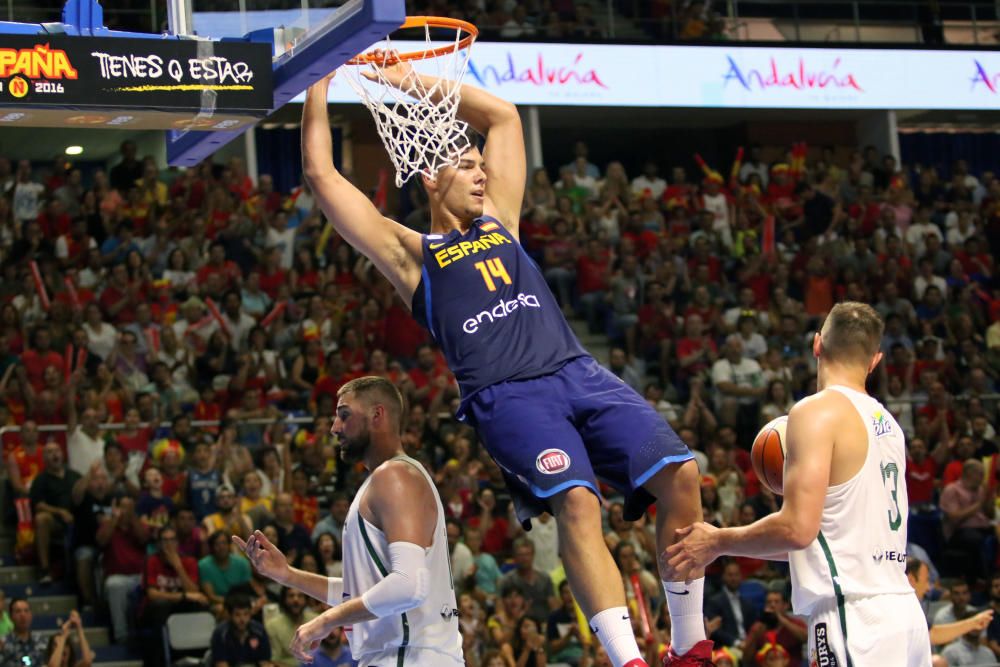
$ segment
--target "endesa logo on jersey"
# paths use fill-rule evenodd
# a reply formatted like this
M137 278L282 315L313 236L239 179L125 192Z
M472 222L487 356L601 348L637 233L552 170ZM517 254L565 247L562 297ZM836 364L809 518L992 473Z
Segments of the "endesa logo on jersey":
M483 310L474 317L467 319L463 324L463 331L469 334L475 334L484 324L491 324L497 319L507 317L519 308L542 308L538 299L534 294L519 293L515 299L509 300L500 299L496 305L489 310Z
M569 469L571 462L569 455L561 449L547 449L540 453L536 459L536 467L542 474L557 474L565 471Z

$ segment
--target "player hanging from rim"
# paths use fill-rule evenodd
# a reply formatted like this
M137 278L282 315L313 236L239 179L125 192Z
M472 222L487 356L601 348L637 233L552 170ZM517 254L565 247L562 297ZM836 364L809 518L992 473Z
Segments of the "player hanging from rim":
M701 522L679 531L683 538L667 549L666 568L680 578L699 572L716 557L727 555L789 560L794 612L809 617L810 664L892 667L925 667L931 663L930 645L925 617L905 573L908 505L905 478L906 451L903 432L889 412L865 391L866 377L881 363L882 319L869 305L848 301L834 306L812 344L817 363L817 393L798 402L787 417L784 501L781 510L745 527L719 529Z
M631 628L624 593L615 564L603 541L597 478L612 484L626 496L626 518L635 519L654 501L659 554L671 543L676 530L701 519L699 474L691 453L659 415L642 398L588 355L577 341L537 266L530 260L518 242L518 224L526 178L526 157L520 119L516 107L477 88L462 85L457 116L486 138L482 153L475 145L460 155L456 166L440 170L433 179L421 177L431 205L431 233L424 236L382 216L369 200L334 169L327 105L329 77L310 87L304 106L302 136L304 175L323 211L343 238L368 257L391 283L441 347L463 393L458 416L475 426L489 453L502 469L521 522L530 526L530 518L548 510L556 517L562 559L574 594L616 667L645 665ZM672 621L672 646L666 662L670 665L708 664L713 643L706 640L702 612L704 574L698 571L691 582L663 582ZM381 69L378 75L399 89L416 78L425 92L440 80L417 74L406 63Z
M343 529L344 578L328 577L289 567L284 555L258 530L245 542L235 535L233 539L260 573L285 586L295 588L333 607L297 629L289 650L303 662L310 663L321 642L336 627L345 626L353 657L364 667L368 665L410 665L418 667L464 666L455 593L451 584L450 558L443 507L433 482L420 463L404 454L401 438L402 398L394 385L381 377L368 376L349 381L338 392L338 402L331 432L337 439L341 459L350 463L361 461L370 472L352 502Z

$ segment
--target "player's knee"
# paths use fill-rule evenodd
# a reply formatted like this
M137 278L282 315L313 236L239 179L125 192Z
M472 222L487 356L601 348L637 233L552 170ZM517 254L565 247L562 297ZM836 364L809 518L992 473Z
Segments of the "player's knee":
M561 526L565 527L571 524L580 524L593 520L594 516L599 516L600 509L597 497L589 488L577 486L569 489L552 500L557 521Z
M931 665L933 667L948 667L947 660L943 656L939 655L933 655Z
M674 488L685 494L698 494L700 497L700 488L701 478L697 463L694 459L690 459L678 465L673 481Z
M701 478L697 463L693 458L681 463L668 466L655 475L646 483L645 487L653 496L657 498L657 502L664 505L666 509L675 509L686 499L697 499L700 503L700 486Z

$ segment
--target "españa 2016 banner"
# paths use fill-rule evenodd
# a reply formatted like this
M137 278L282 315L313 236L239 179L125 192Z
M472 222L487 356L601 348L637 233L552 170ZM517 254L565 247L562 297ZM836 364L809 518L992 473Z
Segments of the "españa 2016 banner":
M84 37L3 35L0 39L0 125L51 125L58 124L97 127L234 130L257 121L270 110L272 92L270 48L263 44L186 40L132 39L101 37Z

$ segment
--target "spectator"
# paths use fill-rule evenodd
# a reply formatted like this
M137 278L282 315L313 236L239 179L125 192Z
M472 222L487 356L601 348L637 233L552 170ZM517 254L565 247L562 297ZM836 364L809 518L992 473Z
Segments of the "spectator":
M739 563L731 559L725 564L722 575L723 586L721 591L707 599L705 614L707 618L717 617L721 619L721 623L716 631L711 634L711 638L718 645L726 647L740 646L746 638L749 630L757 619L757 614L752 605L740 595L740 586L742 582L742 575Z
M103 460L105 440L102 433L98 413L94 408L87 408L83 410L78 424L76 402L72 396L68 401L67 444L69 464L69 468L81 475L85 474L94 462ZM78 390L78 383L71 378L70 385L71 391Z
M336 628L321 641L319 648L314 657L313 666L318 667L357 667L357 662L352 659L350 648L345 641L343 628Z
M273 664L271 660L271 648L268 635L263 625L252 619L252 604L248 595L233 592L225 596L225 608L227 619L218 625L213 632L211 642L211 664L215 667L227 667L231 665L252 665L256 667L269 667Z
M74 485L82 478L79 474L65 466L63 452L59 445L51 441L43 447L45 468L31 484L30 495L34 517L37 553L39 561L40 570L44 573L39 581L43 586L52 582L51 549L53 540L66 538L74 520L72 512L73 507L72 492Z
M658 176L658 167L656 163L650 160L645 163L642 174L632 180L631 187L634 196L641 199L648 197L657 200L662 196L667 187L667 182Z
M47 649L47 638L40 633L32 631L33 616L31 606L27 599L19 598L12 598L9 607L10 617L13 623L13 630L3 638L0 650L0 656L4 665L45 665L45 656Z
M982 461L969 459L963 465L961 478L945 487L941 494L940 507L944 514L944 535L950 549L961 555L961 559L948 563L951 567L949 574L965 577L972 581L985 575L985 565L982 550L982 543L991 530L991 518L995 512L995 499L996 489L983 485L984 471Z
M198 561L198 572L201 589L217 617L222 617L223 607L228 611L228 594L235 589L248 588L251 578L250 565L242 555L234 555L232 547L231 536L224 531L220 530L212 534L208 540L209 555Z
M36 392L40 392L45 388L44 379L44 371L50 366L54 366L58 369L63 369L64 361L62 355L51 348L52 341L50 329L43 325L39 325L34 330L31 337L31 345L21 356L21 365L17 370L23 381L29 384Z
M992 651L985 646L981 645L980 640L983 632L981 628L976 627L969 631L960 638L951 643L942 651L942 655L947 661L949 667L960 667L968 665L987 665L995 662L995 657ZM975 612L967 609L959 620L965 620L973 617Z
M639 322L638 312L644 293L644 279L640 271L638 260L635 256L627 256L621 259L621 264L610 280L608 295L611 307L611 315L612 339L624 341L625 350L630 359L637 354L637 326Z
M222 477L213 460L212 446L208 442L200 441L195 443L191 458L191 464L186 477L186 487L184 497L188 506L192 508L196 517L199 521L216 512L217 497L217 489L221 490ZM221 526L212 528L208 534Z
M525 596L517 585L511 585L505 589L501 589L501 597L494 614L488 619L487 624L491 645L499 647L511 644L514 629L526 612Z
M683 383L689 383L693 377L699 376L706 372L717 359L717 349L714 340L705 333L703 321L699 315L691 314L684 318L684 335L676 342L676 352L679 369L677 380Z
M618 347L613 347L610 351L609 358L608 369L636 391L641 392L642 388L643 378L641 373L634 363L630 363L628 354L625 349Z
M215 503L217 511L205 517L202 523L203 536L206 540L217 531L223 531L231 535L237 535L244 539L248 538L253 529L250 519L240 511L240 505L232 485L224 484L217 489L215 496Z
M149 538L147 528L135 513L135 502L126 495L113 501L110 515L106 514L99 518L95 541L103 550L104 595L107 601L111 617L114 642L124 644L129 635L129 617L128 600L133 591L142 584L143 569L145 565L146 547Z
M472 555L475 570L474 583L472 590L474 597L490 609L495 605L499 582L502 575L496 561L493 556L482 551L482 532L479 528L467 526L464 533L465 543Z
M782 380L772 380L767 387L767 391L765 395L766 401L761 409L761 422L766 423L780 416L787 415L794 405L794 401L790 395L786 383Z
M535 547L533 542L524 536L514 541L513 553L515 568L501 577L498 587L502 597L505 590L513 586L518 588L526 599L528 615L537 618L543 617L547 618L550 612L558 606L555 599L551 580L547 574L534 568Z
M579 626L579 621L575 602L567 580L563 580L558 587L560 606L549 615L546 625L546 634L548 641L548 652L554 663L565 663L573 667L578 667L583 659L585 651L582 632Z
M84 608L93 607L96 601L94 565L98 555L98 544L96 540L99 524L111 515L113 503L110 491L110 481L102 462L99 460L92 463L86 473L74 486L71 493L73 504L73 555L75 563L76 582L84 603Z
M541 631L541 622L529 615L524 615L518 622L514 630L513 637L509 649L506 644L502 650L513 658L513 662L518 665L523 665L527 667L543 667L548 664L545 646L546 642L545 637Z
M950 602L937 611L932 620L932 625L941 625L954 623L964 617L966 612L974 609L970 606L971 594L968 583L960 579L954 579L948 587Z
M800 618L789 614L790 605L783 591L772 590L767 592L763 611L759 618L750 628L743 650L745 655L756 655L759 649L768 642L776 643L784 647L791 658L789 664L793 667L801 667L803 650L808 641L808 628Z
M625 521L624 516L624 505L620 502L615 502L610 505L607 515L607 521L609 529L605 534L605 542L613 552L620 543L627 542L631 544L639 561L643 563L652 563L656 553L655 541L645 530L645 522L644 517L637 522Z
M178 535L179 551L182 555L191 557L199 560L207 550L205 542L202 537L202 530L198 523L193 510L189 507L181 506L176 508L175 514L172 518L172 524Z
M280 611L265 620L265 627L272 649L272 661L278 665L285 667L298 667L298 661L289 651L290 644L297 628L304 623L313 619L317 613L307 607L305 595L300 591L286 587L282 587L278 603Z
M44 448L38 445L38 428L36 423L29 419L22 424L20 431L20 443L14 446L7 457L7 464L8 480L15 497L28 497L32 483L45 467Z
M274 524L278 533L278 547L289 559L294 560L301 554L309 552L312 546L310 535L306 528L294 521L294 504L291 494L281 493L275 496L274 505Z
M449 516L446 520L446 529L451 561L451 567L456 590L461 591L466 589L466 583L476 570L474 559L470 549L461 541L462 533L461 522Z
M331 501L329 507L329 513L318 521L312 532L311 539L315 542L322 533L330 533L337 539L338 544L342 542L343 526L350 508L350 498L342 492L338 492L331 496Z
M726 338L726 344L723 351L724 355L712 365L712 381L716 390L716 401L717 413L722 424L735 427L739 425L751 430L758 424L761 401L766 397L767 390L759 362L743 356L743 341L739 334L732 334Z
M111 187L121 192L127 192L143 175L144 166L142 162L136 160L136 143L131 140L124 140L120 146L121 161L110 169L109 176Z
M207 597L199 590L198 563L194 558L180 555L176 530L169 526L160 531L158 551L147 558L143 579L145 594L145 604L142 614L142 621L145 626L157 630L162 627L171 614L207 610L209 603ZM147 647L146 664L161 665L163 660L162 634L155 630Z
M77 611L73 610L70 614L69 619L62 624L59 632L51 637L48 643L46 654L46 667L90 667L96 657L89 645L83 626L82 619Z

